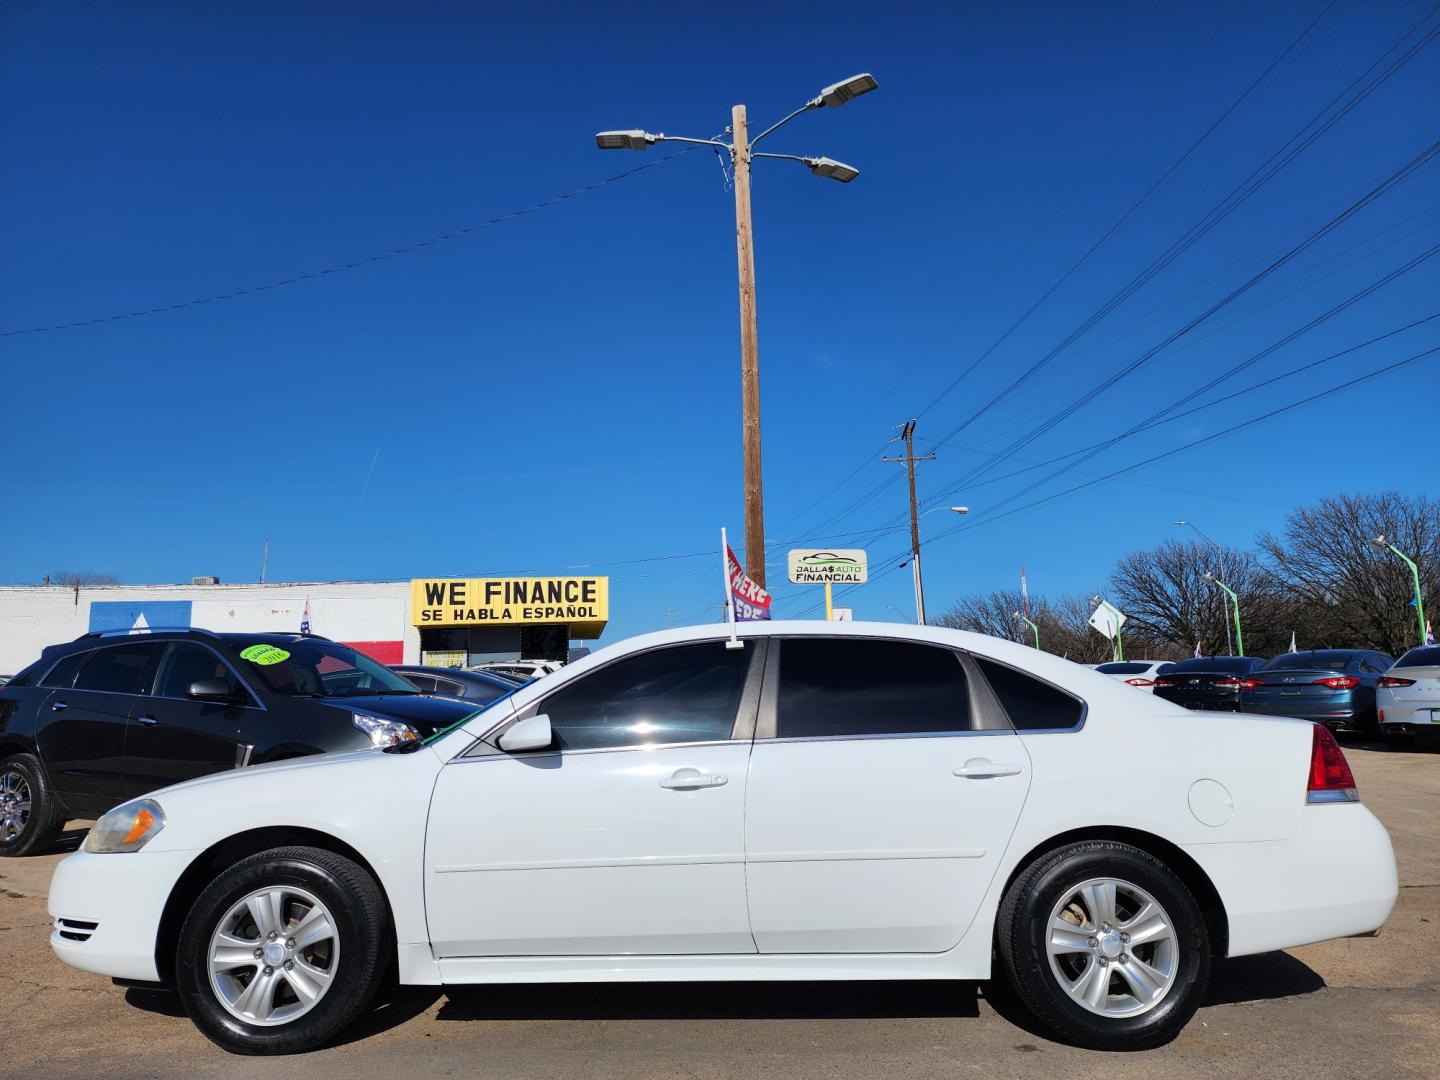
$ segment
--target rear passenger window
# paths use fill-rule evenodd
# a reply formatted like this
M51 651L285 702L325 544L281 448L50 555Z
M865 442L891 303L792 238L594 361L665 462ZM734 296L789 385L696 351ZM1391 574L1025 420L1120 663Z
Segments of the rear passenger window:
M156 647L149 643L130 646L116 646L95 651L81 669L75 683L75 689L130 694L139 693L143 675Z
M786 738L947 733L970 730L971 722L966 674L957 653L940 647L895 641L840 638L788 638L781 644L776 726L777 737Z
M1015 730L1071 729L1081 721L1084 707L1081 701L1051 685L1017 670L975 655L975 660L1004 708Z
M76 674L81 666L92 654L88 652L81 652L62 658L41 681L40 685L47 687L64 688L72 687Z

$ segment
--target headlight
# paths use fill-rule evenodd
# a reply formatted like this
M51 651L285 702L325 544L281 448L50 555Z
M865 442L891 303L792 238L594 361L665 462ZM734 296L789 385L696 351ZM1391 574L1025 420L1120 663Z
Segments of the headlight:
M419 738L418 732L406 723L355 712L352 716L353 726L368 736L374 746L383 748Z
M83 845L83 850L90 853L111 853L134 852L140 850L164 828L166 821L164 813L159 804L150 798L125 804L101 816L89 832Z

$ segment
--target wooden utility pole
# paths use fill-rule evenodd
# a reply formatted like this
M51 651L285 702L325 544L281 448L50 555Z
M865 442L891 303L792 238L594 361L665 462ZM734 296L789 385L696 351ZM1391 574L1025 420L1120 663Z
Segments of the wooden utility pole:
M903 425L902 436L907 451L904 457L887 457L882 460L889 462L902 462L906 465L908 482L912 549L912 576L914 582L917 624L925 625L926 621L918 523L919 518L916 492L915 465L917 461L935 460L935 455L915 456L913 450L913 435L917 420L912 419Z
M766 587L758 354L754 256L750 196L750 161L746 109L743 104L734 106L732 111L734 192L735 196L742 374L743 472L745 504L744 520L745 530L744 541L746 574L762 588Z

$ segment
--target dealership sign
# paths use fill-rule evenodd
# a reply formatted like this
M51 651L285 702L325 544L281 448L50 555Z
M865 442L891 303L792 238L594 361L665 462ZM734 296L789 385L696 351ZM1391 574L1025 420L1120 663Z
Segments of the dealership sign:
M863 584L868 579L867 553L862 549L791 549L788 554L789 581L798 584Z
M601 629L608 620L608 577L550 577L528 578L412 579L411 622L421 627L505 625L572 624L572 634L583 627Z

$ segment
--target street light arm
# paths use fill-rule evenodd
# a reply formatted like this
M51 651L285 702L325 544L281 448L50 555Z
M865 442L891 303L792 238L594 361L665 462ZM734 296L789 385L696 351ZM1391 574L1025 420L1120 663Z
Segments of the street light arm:
M662 133L655 136L656 142L679 142L692 144L713 146L733 152L733 148L730 144L714 139L699 139L666 135Z
M750 141L751 148L758 144L762 139L803 113L820 107L823 103L822 99L818 97L806 103L763 131Z

